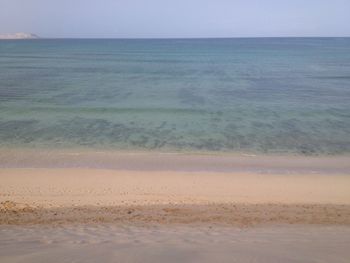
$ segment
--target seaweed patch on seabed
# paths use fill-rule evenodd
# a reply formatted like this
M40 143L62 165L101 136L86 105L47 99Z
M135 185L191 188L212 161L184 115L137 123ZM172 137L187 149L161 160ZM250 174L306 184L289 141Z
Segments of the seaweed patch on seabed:
M34 136L37 129L38 129L38 125L39 121L37 120L31 119L33 120L16 120L4 121L0 121L0 140L4 142L13 141L19 141L25 143L31 142L31 141L35 140Z
M78 117L73 119L61 121L62 125L57 125L51 129L54 130L60 134L68 140L78 141L78 143L82 143L95 144L97 139L98 141L107 143L110 142L117 142L126 141L129 137L132 132L133 127L132 129L123 124L118 123L114 123L103 119L90 119Z
M182 103L188 105L196 106L199 105L204 105L206 101L204 97L196 94L199 94L197 93L191 88L183 88L178 91L178 96L181 102Z

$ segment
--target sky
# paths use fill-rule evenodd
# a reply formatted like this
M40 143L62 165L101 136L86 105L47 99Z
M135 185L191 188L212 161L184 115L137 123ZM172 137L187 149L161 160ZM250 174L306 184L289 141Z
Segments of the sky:
M350 0L0 0L0 34L22 32L37 34L42 37L53 38L169 38L224 37L261 37L302 36L350 36Z

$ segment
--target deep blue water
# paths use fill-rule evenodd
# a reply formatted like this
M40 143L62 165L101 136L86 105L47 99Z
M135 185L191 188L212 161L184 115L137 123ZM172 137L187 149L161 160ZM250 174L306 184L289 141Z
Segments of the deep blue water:
M218 151L233 152L311 154L317 155L332 154L346 154L350 152L350 38L253 38L249 39L99 40L38 40L0 41L0 147L101 148L120 150L192 151Z

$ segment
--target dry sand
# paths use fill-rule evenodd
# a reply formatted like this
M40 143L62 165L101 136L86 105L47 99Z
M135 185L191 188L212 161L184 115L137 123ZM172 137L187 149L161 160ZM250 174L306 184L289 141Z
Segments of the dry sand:
M336 262L350 262L350 180L348 163L343 160L327 159L318 171L320 161L294 160L269 166L261 160L253 160L254 165L250 166L246 158L236 160L239 169L231 169L229 158L222 162L223 170L208 164L212 168L205 171L196 170L190 163L183 169L166 169L171 160L166 157L157 169L151 170L154 159L143 162L141 156L137 166L122 163L130 157L118 157L119 163L113 165L125 168L113 170L97 169L100 164L89 169L79 167L59 168L11 168L18 160L12 162L10 158L1 163L0 176L0 262L174 262ZM50 167L56 161L50 156L43 167ZM187 159L177 160L177 164L182 163ZM216 163L210 156L207 160ZM90 157L85 156L84 164ZM27 155L23 160L31 160ZM114 156L109 162L113 164Z
M146 171L127 171L92 169L0 169L0 211L0 222L8 224L66 222L97 222L186 223L194 223L203 222L246 225L246 224L265 223L350 224L350 175L285 175L226 173Z

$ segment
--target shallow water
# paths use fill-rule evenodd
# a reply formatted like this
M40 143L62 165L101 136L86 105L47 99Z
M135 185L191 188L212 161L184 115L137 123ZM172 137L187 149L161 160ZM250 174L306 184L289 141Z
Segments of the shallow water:
M52 40L0 41L0 147L69 148L83 147L118 150L197 151L310 154L317 155L350 153L350 38L263 38L259 39L135 40Z

